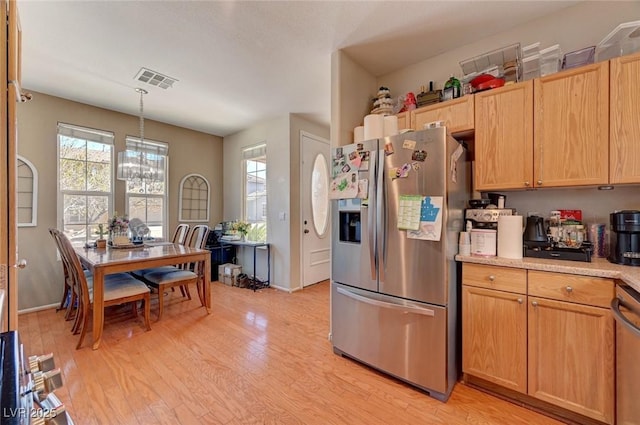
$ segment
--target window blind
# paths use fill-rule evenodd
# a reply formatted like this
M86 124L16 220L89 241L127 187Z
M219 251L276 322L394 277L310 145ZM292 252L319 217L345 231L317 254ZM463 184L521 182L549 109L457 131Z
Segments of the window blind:
M242 159L251 159L258 158L266 156L266 150L267 146L264 142L263 144L261 144L245 148L242 151Z
M113 145L114 143L114 133L106 131L72 125L58 122L57 129L59 135L80 139L90 141Z

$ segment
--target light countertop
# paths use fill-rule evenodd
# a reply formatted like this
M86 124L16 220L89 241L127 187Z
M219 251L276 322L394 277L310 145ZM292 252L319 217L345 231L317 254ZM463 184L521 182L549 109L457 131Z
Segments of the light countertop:
M546 259L528 257L518 260L495 257L488 257L455 255L456 261L499 266L563 273L617 279L622 281L640 293L640 267L620 265L611 263L606 258L593 258L591 262L586 262Z

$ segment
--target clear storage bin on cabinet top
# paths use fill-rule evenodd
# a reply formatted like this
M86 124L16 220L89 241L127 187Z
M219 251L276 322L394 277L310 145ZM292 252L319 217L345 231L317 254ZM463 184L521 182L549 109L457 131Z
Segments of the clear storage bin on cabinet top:
M596 46L596 61L605 61L616 57L633 53L640 51L640 21L634 21L623 23L619 25Z
M552 74L557 72L561 69L561 65L563 54L559 44L557 44L541 50L540 51L540 75L543 76Z

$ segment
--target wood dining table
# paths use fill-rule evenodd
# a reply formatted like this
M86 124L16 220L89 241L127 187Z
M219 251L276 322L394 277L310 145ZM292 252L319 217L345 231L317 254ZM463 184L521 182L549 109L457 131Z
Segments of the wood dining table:
M198 292L202 306L209 315L211 308L211 292L210 288L211 278L211 256L210 251L177 244L160 244L149 246L145 245L126 248L80 248L76 247L75 251L84 267L91 271L93 275L93 349L98 349L102 337L104 321L104 277L108 274L133 271L147 268L188 263L203 262L203 279L198 281Z

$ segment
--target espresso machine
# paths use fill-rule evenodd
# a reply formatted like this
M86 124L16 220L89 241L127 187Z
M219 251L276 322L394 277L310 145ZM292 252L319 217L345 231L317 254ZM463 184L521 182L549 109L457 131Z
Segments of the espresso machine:
M634 210L625 210L616 212L610 214L611 236L609 261L618 264L636 266L640 266L640 211Z

